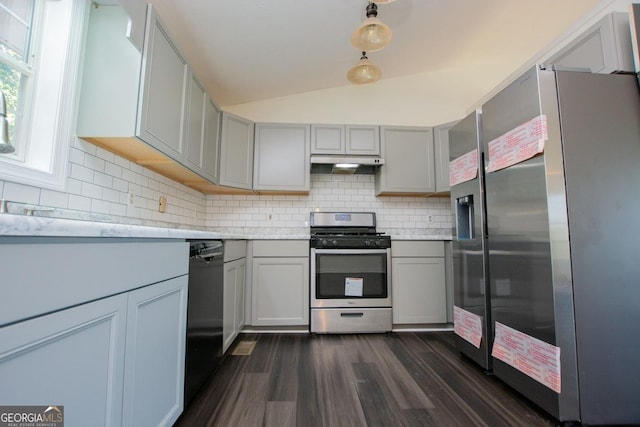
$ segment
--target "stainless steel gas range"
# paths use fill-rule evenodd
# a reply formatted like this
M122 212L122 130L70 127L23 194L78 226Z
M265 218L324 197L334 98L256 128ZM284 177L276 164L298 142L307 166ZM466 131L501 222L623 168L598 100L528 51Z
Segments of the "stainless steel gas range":
M311 212L310 217L310 229L311 233L310 246L310 329L312 333L341 333L386 332L392 329L391 275L391 240L389 236L376 232L376 213L368 212Z

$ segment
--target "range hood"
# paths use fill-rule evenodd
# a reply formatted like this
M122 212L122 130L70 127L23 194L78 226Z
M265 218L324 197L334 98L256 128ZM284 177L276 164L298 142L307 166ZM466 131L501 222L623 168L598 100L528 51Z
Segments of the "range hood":
M384 159L377 156L344 156L329 155L325 156L311 156L311 174L375 174L379 167L384 164Z

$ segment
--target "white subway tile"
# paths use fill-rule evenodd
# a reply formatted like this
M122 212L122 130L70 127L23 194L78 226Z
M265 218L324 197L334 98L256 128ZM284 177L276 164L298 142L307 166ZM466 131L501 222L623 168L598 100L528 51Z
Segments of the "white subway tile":
M122 166L117 165L114 163L110 162L106 162L105 167L105 173L113 177L117 178L121 178L122 176L122 170L123 170Z
M4 186L3 194L4 199L10 201L31 204L39 204L39 201L41 192L40 188L11 182L7 181Z
M84 166L95 171L102 172L104 172L105 168L105 161L93 155L85 154Z
M74 210L90 212L91 208L91 199L87 197L79 196L80 195L71 194L69 197L69 201L68 208Z
M81 193L83 196L95 199L101 199L102 197L102 187L96 185L91 183L86 182L82 182L82 191Z
M94 172L92 169L76 164L71 164L70 173L69 177L85 182L93 182Z
M52 190L42 189L40 196L40 205L53 207L65 209L68 208L69 193L66 193Z
M91 212L105 214L109 214L111 210L111 203L101 200L96 199L92 199L91 202Z
M93 183L100 186L108 188L112 188L113 184L113 177L104 173L96 171L95 173L94 171L94 178Z

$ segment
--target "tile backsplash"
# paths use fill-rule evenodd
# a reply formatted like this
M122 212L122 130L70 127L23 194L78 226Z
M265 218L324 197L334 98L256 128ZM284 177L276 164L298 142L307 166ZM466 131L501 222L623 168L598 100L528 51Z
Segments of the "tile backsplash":
M375 197L374 175L311 175L311 190L309 195L212 195L207 197L207 226L216 229L236 229L253 228L266 230L277 229L285 229L292 233L301 232L308 232L309 213L314 210L325 211L371 211L377 214L377 227L380 231L391 232L396 235L416 233L442 235L449 235L451 230L451 217L450 201L448 197Z
M446 197L374 197L374 175L312 175L310 195L205 195L94 145L75 138L70 151L66 191L56 191L0 180L0 199L21 203L54 208L54 211L38 213L43 215L132 224L211 230L263 233L269 230L290 234L308 233L309 214L312 210L329 211L376 211L379 230L399 235L413 233L449 236L451 227L450 200ZM162 195L167 199L167 212L158 212L159 199Z

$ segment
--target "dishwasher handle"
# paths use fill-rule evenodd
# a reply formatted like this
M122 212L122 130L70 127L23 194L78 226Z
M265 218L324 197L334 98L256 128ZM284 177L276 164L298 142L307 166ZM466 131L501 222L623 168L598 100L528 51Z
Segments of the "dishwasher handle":
M207 242L196 246L192 246L191 251L191 258L197 258L202 259L206 261L210 261L215 258L219 258L223 257L224 252L224 248L222 242L215 241L213 242Z

